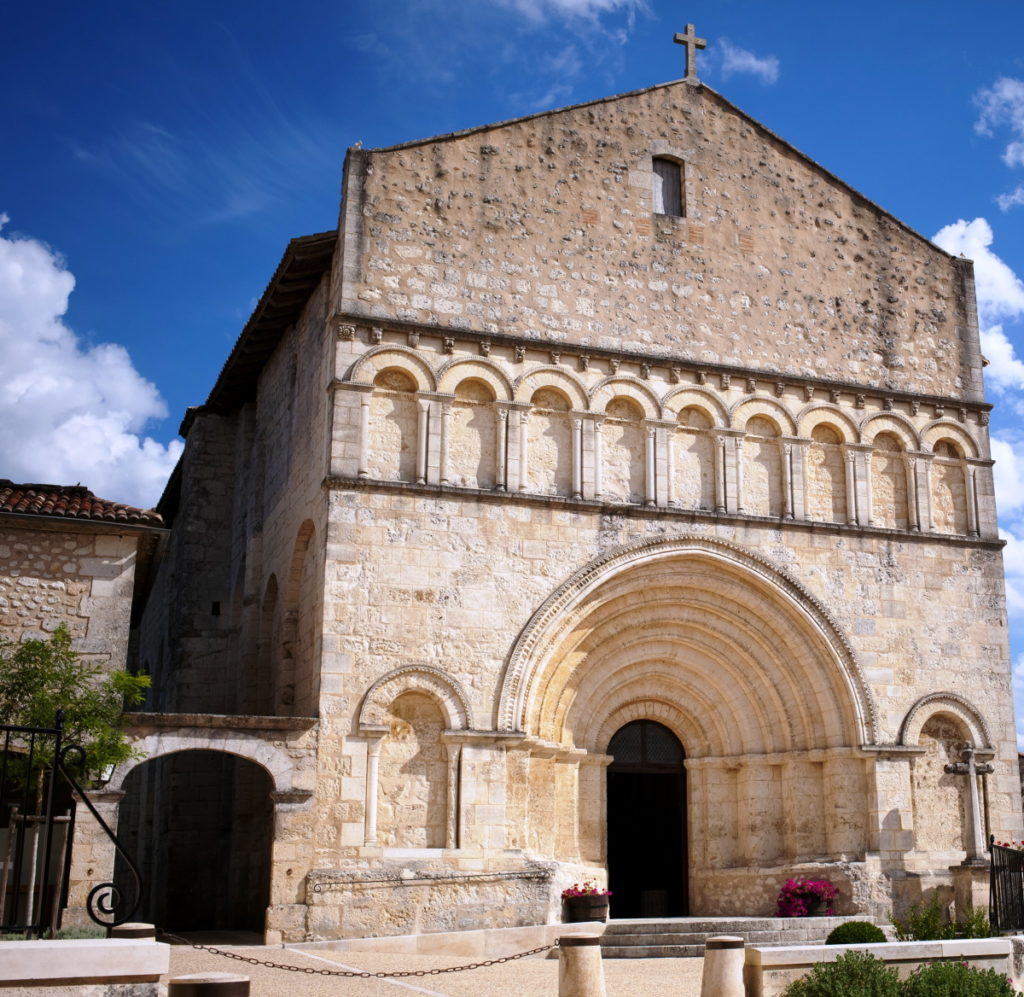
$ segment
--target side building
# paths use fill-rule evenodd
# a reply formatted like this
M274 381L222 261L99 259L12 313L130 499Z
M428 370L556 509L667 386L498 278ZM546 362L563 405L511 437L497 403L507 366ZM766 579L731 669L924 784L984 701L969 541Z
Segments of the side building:
M560 889L579 878L611 879L616 916L767 915L785 878L810 874L839 884L842 911L879 915L970 874L983 833L1020 838L1021 819L1003 587L971 262L952 258L704 86L680 82L389 149L348 151L338 231L294 240L204 404L185 417L186 450L159 508L173 531L140 621L139 657L155 681L151 714L138 718L146 749L186 766L159 776L198 802L215 797L262 821L262 845L237 860L262 883L244 902L271 939L299 940L541 923L557 915ZM943 772L968 747L996 768L985 778L984 813L964 778ZM182 748L234 754L230 775L198 774ZM188 881L197 824L176 831L182 865L161 875Z

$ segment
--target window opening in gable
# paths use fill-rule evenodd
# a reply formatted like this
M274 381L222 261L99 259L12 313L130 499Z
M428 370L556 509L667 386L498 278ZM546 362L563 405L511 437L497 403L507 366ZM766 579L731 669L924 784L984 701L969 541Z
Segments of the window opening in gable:
M683 172L681 163L667 158L653 158L654 179L653 184L653 213L680 217L684 217L683 190Z

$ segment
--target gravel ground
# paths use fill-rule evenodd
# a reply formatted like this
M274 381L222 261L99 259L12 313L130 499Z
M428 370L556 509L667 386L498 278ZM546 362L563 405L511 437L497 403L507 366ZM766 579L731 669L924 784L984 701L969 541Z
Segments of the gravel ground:
M171 948L171 973L162 982L179 975L213 971L236 973L251 978L250 997L323 997L337 993L350 997L402 997L417 994L429 997L558 997L558 960L533 957L465 972L397 980L340 978L289 972L251 965L179 944ZM604 962L607 997L699 997L702 960L696 959L612 959ZM464 958L368 953L304 952L299 950L250 946L222 946L226 951L318 971L324 969L354 969L368 972L426 970L462 965L473 960Z

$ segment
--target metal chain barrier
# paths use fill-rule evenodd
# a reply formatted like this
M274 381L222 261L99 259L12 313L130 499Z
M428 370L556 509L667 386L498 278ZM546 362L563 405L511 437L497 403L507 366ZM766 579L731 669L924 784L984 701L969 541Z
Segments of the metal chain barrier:
M509 956L453 967L424 970L370 973L366 971L321 969L283 964L227 951L213 946L196 943L166 931L157 931L158 936L200 950L252 965L298 973L330 977L395 979L402 978L435 976L477 969L507 963L548 951L559 946L559 938L549 944Z

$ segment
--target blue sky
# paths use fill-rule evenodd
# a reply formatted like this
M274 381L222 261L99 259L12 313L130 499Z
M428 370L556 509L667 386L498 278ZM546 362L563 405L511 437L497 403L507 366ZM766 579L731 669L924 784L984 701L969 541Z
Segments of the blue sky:
M264 0L87 4L59 0L47 5L20 4L5 13L3 149L0 165L0 477L83 483L107 499L153 504L181 448L175 434L186 406L201 403L290 238L335 227L345 147L387 145L678 79L684 55L671 36L691 21L710 46L699 58L701 77L735 104L927 237L976 260L989 398L997 404L992 430L1016 669L1024 690L1024 107L1024 3L963 4L940 0L845 4L752 0L351 0L270 4Z

